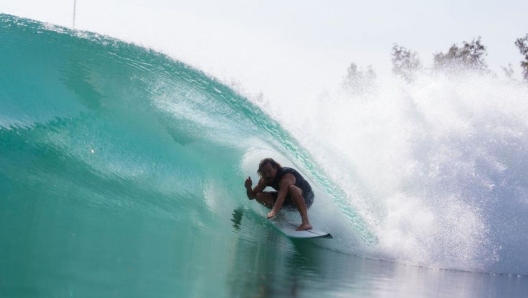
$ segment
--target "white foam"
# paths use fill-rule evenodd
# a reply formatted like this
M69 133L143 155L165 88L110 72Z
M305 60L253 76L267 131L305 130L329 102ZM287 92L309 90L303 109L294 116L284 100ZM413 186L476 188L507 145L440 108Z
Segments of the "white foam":
M528 212L528 147L528 92L526 86L494 78L469 75L463 78L452 79L444 76L423 75L413 86L392 78L382 78L377 81L377 89L368 94L348 95L342 90L329 91L316 102L290 102L289 106L318 105L317 110L303 110L302 116L294 112L281 113L277 107L280 103L268 102L270 113L307 148L326 173L346 194L347 203L365 220L380 242L365 253L388 259L433 267L504 272L528 273L528 256L525 249L528 239L528 224L523 219Z

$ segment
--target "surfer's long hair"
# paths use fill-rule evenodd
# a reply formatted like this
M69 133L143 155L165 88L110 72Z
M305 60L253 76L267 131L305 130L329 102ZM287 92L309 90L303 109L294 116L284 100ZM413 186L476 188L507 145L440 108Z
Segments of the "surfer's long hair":
M280 164L273 159L271 158L265 158L260 161L259 166L257 172L260 178L262 178L262 168L268 163L269 163L275 168L278 170L279 170L283 167Z

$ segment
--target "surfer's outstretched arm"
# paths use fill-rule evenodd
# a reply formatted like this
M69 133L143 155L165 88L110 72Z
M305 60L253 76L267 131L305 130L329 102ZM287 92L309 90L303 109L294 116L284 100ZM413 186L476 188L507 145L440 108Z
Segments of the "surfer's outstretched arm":
M252 189L252 182L251 177L248 177L245 182L246 191L247 197L251 200L255 199L258 193L262 192L265 188L266 186L262 180L263 179L259 180L259 181L256 187Z

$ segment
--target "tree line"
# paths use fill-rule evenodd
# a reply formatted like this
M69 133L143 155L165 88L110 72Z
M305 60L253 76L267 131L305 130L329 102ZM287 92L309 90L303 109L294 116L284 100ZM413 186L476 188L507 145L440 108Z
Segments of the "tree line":
M441 52L433 54L433 65L431 69L434 72L441 72L449 74L460 74L469 71L477 72L483 74L491 74L484 57L487 55L487 47L483 45L480 36L470 42L463 41L462 45L453 44L445 53ZM419 58L417 53L395 43L391 51L392 69L393 74L404 79L407 83L412 83L424 68ZM365 70L353 63L348 68L344 83L348 90L361 93L373 87L376 75L372 66L368 66ZM524 59L520 61L523 80L528 83L528 33L525 37L519 38L514 43L520 52ZM501 67L506 77L513 79L513 69L511 63L506 67Z

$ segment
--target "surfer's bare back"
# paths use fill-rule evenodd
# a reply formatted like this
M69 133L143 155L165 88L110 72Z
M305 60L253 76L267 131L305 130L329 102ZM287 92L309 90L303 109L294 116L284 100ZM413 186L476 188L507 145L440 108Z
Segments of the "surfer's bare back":
M290 209L296 208L300 213L302 220L302 224L297 227L297 231L313 229L308 218L307 209L312 205L314 198L314 194L308 182L294 169L282 166L271 158L266 158L260 161L258 171L260 179L256 187L252 189L252 182L251 177L248 177L245 182L248 198L251 200L256 198L257 202L271 209L267 216L268 219L274 217L280 210L283 207ZM276 191L267 192L263 190L268 186L273 187Z

